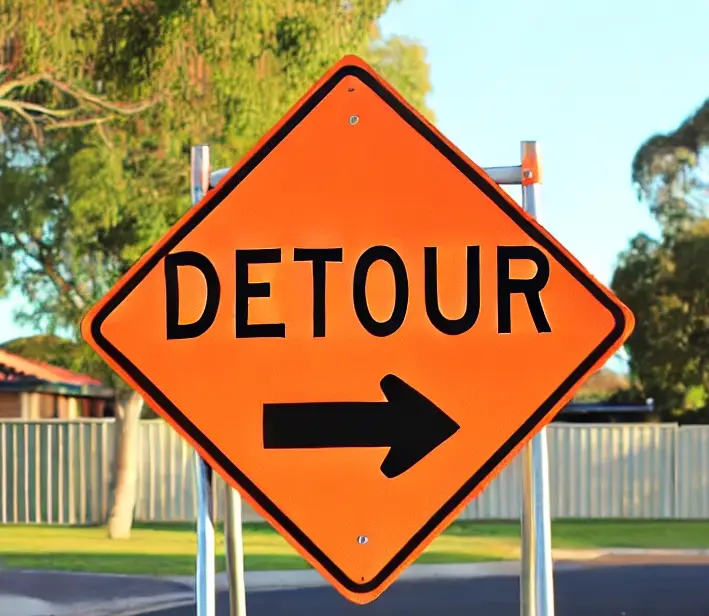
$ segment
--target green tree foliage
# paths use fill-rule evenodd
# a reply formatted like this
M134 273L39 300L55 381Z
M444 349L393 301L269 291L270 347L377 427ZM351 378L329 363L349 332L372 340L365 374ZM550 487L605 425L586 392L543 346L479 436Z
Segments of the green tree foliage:
M632 179L638 190L639 197L645 201L665 232L670 234L679 229L686 228L697 220L706 216L709 203L709 98L675 130L667 134L657 134L650 137L638 150L632 163Z
M0 146L0 233L3 244L0 272L7 286L21 289L31 308L21 317L44 331L74 331L84 311L190 207L188 192L189 146L201 142L214 144L214 166L231 166L256 142L329 66L347 52L363 55L428 117L432 116L424 101L430 86L423 48L398 36L384 41L374 24L391 0L330 1L234 0L153 0L89 3L76 0L30 0L0 5L0 30L5 40L0 87L5 89L5 107L0 104L5 130Z
M632 164L632 177L640 199L644 201L661 227L657 239L644 234L637 235L620 257L612 283L613 289L636 314L636 328L627 345L631 368L642 391L653 399L664 418L686 421L707 421L709 414L707 399L709 387L709 277L704 266L709 255L709 167L709 98L675 130L667 134L652 135L639 149Z
M687 228L657 240L641 235L634 239L629 249L622 254L612 282L613 289L632 309L636 317L636 328L628 343L632 368L647 395L653 398L666 419L682 416L687 420L696 420L705 416L706 394L709 389L709 275L704 260L709 258L709 220L699 220Z
M2 349L25 358L43 362L71 370L77 365L77 357L79 353L79 346L76 342L54 335L37 335L17 338L0 345Z
M0 225L0 287L19 289L30 306L20 318L45 332L65 331L76 341L81 316L189 207L189 147L200 142L214 145L214 167L231 167L335 61L350 52L364 57L409 100L432 120L424 99L430 87L424 51L419 45L398 37L383 39L375 24L392 0L105 0L97 3L80 0L0 0ZM115 488L109 523L109 536L128 537L134 507L137 421L142 404L84 344L75 368L94 375L118 389Z

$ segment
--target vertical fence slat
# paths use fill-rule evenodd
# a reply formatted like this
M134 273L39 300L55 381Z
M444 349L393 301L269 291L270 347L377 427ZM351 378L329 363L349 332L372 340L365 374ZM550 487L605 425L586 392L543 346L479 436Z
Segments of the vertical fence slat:
M79 492L80 496L79 505L79 509L80 523L85 525L88 521L87 510L88 494L86 470L86 434L87 426L84 422L79 425L79 432L78 436L79 444L79 454L78 458L79 470Z
M649 485L650 489L654 492L652 517L657 518L665 518L665 504L668 500L669 495L667 492L667 478L664 471L663 454L666 456L663 430L657 430L654 435L652 451L653 453L653 474L659 478L659 485L655 486Z
M19 426L16 424L11 424L12 432L13 467L13 522L20 522L19 511L19 468L18 470L20 460L17 435Z
M136 520L144 521L146 517L144 512L145 500L145 495L144 474L139 471L136 481L136 497L135 516ZM145 422L141 422L138 432L137 438L138 442L137 459L138 469L142 469L144 465L144 446L143 448Z
M687 426L679 428L678 441L679 457L677 475L680 509L678 517L697 519L709 519L709 445L709 426Z
M180 448L181 456L180 460L181 468L181 487L180 491L181 495L181 514L184 519L192 519L192 511L191 509L189 516L187 510L187 502L188 494L192 493L188 491L188 486L189 474L188 470L192 465L189 464L190 451L185 440L180 437Z
M169 452L166 448L165 444L166 442L165 438L166 432L162 423L156 425L158 433L158 445L159 455L157 456L159 463L159 473L158 478L159 482L160 502L160 519L168 522L169 518L166 485L167 481L165 469Z
M176 491L175 470L176 440L177 434L172 430L167 431L169 452L168 453L168 465L169 487L169 502L170 506L169 513L169 517L179 519L179 514L176 505ZM165 429L169 428L166 424Z
M148 474L148 478L149 489L148 493L149 503L149 518L154 521L155 517L155 470L154 433L154 424L149 422L148 439L148 464L146 470Z
M8 505L7 503L8 493L7 484L8 486L7 475L7 464L10 457L9 454L7 444L7 424L0 424L0 485L2 489L1 501L2 505L2 512L0 515L0 519L4 525L8 520Z
M101 466L101 499L100 520L106 520L108 513L108 488L110 480L109 467L109 461L111 457L107 443L107 433L108 423L103 421L100 425L100 430L101 454L100 458Z
M673 496L672 507L670 517L675 518L680 517L679 502L678 470L679 460L678 444L679 438L679 430L675 429L672 434L672 458L669 462L671 469L670 469L672 485L672 498Z
M67 426L67 456L68 462L67 466L68 478L68 493L67 497L68 507L68 521L70 525L76 524L76 504L75 481L75 433L80 424L72 423Z
M69 424L59 424L57 427L57 455L58 459L57 470L57 521L61 524L66 524L66 519L64 505L64 480L67 470L64 456L65 452L64 438L65 432L64 428Z
M24 519L25 523L29 523L30 519L30 486L29 463L29 452L28 448L29 438L29 426L25 423L23 426L23 459L24 481Z
M578 516L577 506L578 502L577 498L578 492L578 465L576 462L576 456L571 454L572 450L576 445L576 430L567 429L566 434L566 451L565 459L568 464L569 472L571 480L569 487L567 517L574 517Z
M52 450L53 442L53 424L46 424L46 440L47 444L45 454L45 474L47 501L46 504L46 521L51 525L53 521L53 467L52 462L53 454ZM38 520L38 522L45 521L43 520Z
M550 508L550 514L552 518L558 517L562 506L562 495L564 492L563 487L565 479L565 469L561 468L559 447L560 433L558 426L551 425L547 428L550 481L550 497L551 501Z
M89 449L90 453L89 458L90 480L91 507L89 517L89 521L93 523L98 522L99 498L98 477L100 461L98 457L96 428L97 424L91 422L89 432Z
M595 471L598 478L598 508L601 515L606 515L608 511L609 503L608 495L609 491L609 484L612 485L612 477L608 477L606 473L606 461L608 458L608 432L605 426L597 428L597 437L598 441L597 450L596 466Z
M35 424L37 427L34 432L34 458L35 480L34 488L35 502L35 515L34 522L39 522L41 519L41 463L41 444L42 440L41 435L41 424Z

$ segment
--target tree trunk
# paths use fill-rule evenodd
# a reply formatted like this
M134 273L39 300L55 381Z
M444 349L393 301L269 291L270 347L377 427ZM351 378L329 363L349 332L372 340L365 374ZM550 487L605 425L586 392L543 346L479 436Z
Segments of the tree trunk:
M113 486L112 503L107 522L108 536L112 539L126 539L130 537L136 500L138 465L139 422L143 404L142 398L137 392L130 391L118 393L116 398L115 439L115 451L113 473Z

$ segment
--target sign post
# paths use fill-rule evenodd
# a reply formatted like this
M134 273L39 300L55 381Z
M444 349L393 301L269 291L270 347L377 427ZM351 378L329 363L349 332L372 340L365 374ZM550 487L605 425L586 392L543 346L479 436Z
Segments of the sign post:
M197 556L195 578L195 590L196 616L215 616L215 548L214 517L211 504L212 484L212 470L199 455L195 455L196 486L197 492Z
M523 470L522 475L523 486L522 517L521 599L521 616L554 616L553 564L551 550L550 494L549 481L547 433L544 427L531 441L522 453ZM525 211L536 218L540 199L541 169L541 159L537 143L533 141L524 141L521 145L521 161L522 204Z
M572 398L587 378L621 347L633 328L633 314L499 185L536 183L533 166L482 168L460 151L361 59L348 55L333 66L243 158L129 270L84 319L81 332L90 345L168 421L222 477L346 598L360 605L375 600L529 442L542 444L532 477L544 478L544 440L532 441ZM544 511L543 483L530 485L535 513ZM548 510L533 527L548 539ZM537 588L542 568L549 593L551 566L535 566Z
M212 480L212 469L199 455L195 453L195 467L197 502L197 552L195 588L196 616L215 616L215 543ZM191 196L193 205L199 203L209 189L210 151L208 145L198 145L191 148Z
M245 590L242 517L242 501L238 492L227 484L225 491L225 543L229 597L229 616L246 616L246 603Z
M215 616L215 582L214 523L212 479L212 470L197 453L195 457L197 486L198 512L197 516L198 540L196 579L196 592L197 616ZM225 489L225 513L224 528L229 596L230 616L246 616L243 543L241 511L242 507L241 498L237 491L227 485ZM198 203L210 188L211 158L209 145L198 145L191 148L191 191L193 204Z

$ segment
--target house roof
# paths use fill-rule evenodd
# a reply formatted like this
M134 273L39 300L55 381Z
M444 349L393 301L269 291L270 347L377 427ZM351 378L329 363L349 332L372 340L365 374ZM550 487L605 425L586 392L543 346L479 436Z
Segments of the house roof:
M34 360L27 359L0 349L0 382L36 380L53 383L59 383L78 386L89 385L101 386L103 384L98 380L86 375Z

